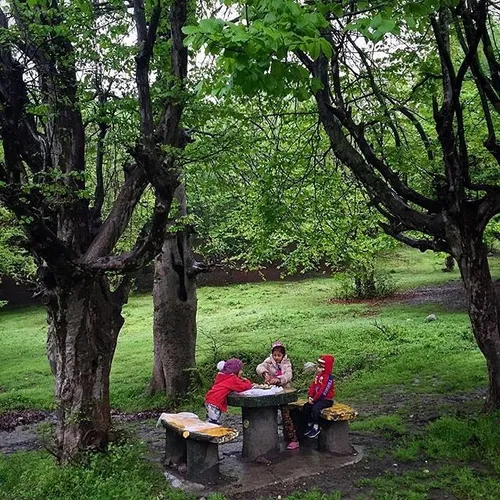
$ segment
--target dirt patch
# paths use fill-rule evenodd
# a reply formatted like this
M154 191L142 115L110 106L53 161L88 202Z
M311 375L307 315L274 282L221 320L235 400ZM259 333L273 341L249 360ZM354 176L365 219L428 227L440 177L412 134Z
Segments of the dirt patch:
M18 410L14 411L8 411L0 414L0 432L3 431L10 432L21 426L25 426L30 424L34 424L48 419L53 416L53 412L41 410Z
M422 287L403 293L396 295L400 302L406 302L410 305L435 304L440 306L447 310L460 311L465 311L467 307L464 287L461 281L454 281L442 285L429 287Z
M353 304L366 304L372 308L373 314L377 313L378 308L384 305L395 303L406 303L410 305L435 304L449 310L453 310L457 311L466 310L466 300L464 288L461 281L454 281L441 285L417 288L406 292L396 293L388 297L383 297L372 299L343 299L331 298L327 301L331 304L342 304L346 305ZM500 287L497 282L497 286L500 292Z
M44 411L21 410L6 412L0 415L0 452L7 455L16 452L38 450L43 448L43 444L40 439L38 431L40 424L56 424L55 412ZM147 442L150 450L158 452L158 457L153 458L160 460L160 448L162 454L164 444L161 431L156 426L156 421L162 410L152 409L134 413L127 413L112 411L112 419L113 429L110 436L118 438L125 435L136 437Z
M388 297L371 299L343 299L331 298L327 301L332 304L365 304L375 309L384 305L394 303L405 303L409 305L435 304L447 310L454 311L467 311L467 305L464 287L461 280L449 282L445 284L420 287L404 292L394 294ZM500 280L495 282L496 291L500 294Z

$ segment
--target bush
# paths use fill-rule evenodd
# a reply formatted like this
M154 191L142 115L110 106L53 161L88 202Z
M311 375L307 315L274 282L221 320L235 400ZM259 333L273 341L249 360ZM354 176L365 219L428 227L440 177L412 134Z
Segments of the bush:
M342 276L340 281L342 297L346 299L368 299L389 296L395 292L397 283L393 275L384 271L377 271L370 267L362 266L349 270Z
M140 443L110 446L109 453L102 453L88 456L85 465L58 466L55 462L54 458L43 452L21 452L5 457L0 457L0 499L21 500L51 498L78 500L118 498L122 499L173 498L170 494L164 497L159 496L167 487L159 464L147 461L142 457L145 449Z

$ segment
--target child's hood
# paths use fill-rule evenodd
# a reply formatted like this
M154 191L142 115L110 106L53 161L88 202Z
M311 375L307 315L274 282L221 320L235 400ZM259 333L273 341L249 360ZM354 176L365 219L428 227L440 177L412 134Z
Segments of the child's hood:
M267 359L265 362L267 362L275 366L277 366L277 364L272 355L272 352L271 354ZM287 355L285 354L282 359L280 363L279 363L280 365L290 363L290 362Z
M235 377L239 377L236 374L232 373L227 374L219 372L216 376L215 379L214 384L218 384Z
M324 360L325 364L325 369L324 373L329 376L332 373L334 364L334 356L326 354L320 356L320 359Z

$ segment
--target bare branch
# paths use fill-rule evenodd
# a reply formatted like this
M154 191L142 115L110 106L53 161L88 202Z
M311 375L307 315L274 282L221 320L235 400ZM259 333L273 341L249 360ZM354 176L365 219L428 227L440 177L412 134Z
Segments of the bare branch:
M111 271L127 272L136 270L144 266L147 262L151 261L161 248L164 239L165 227L171 204L165 205L158 195L156 199L154 214L151 219L142 229L132 250L121 255L100 257L94 260L85 262L86 267L94 270Z
M128 176L125 181L106 220L93 240L82 259L82 263L89 265L92 261L110 253L129 222L135 208L142 195L147 184L147 180L144 171L136 166Z
M437 240L423 239L412 238L394 229L389 225L381 223L381 226L387 234L393 237L397 240L409 246L417 249L423 252L429 250L436 251L440 251L450 253L450 249L446 241L441 239Z
M400 105L396 107L397 112L398 111L408 118L414 126L418 133L424 145L427 152L427 156L430 161L434 161L434 154L431 142L428 137L422 125L417 118L413 112L404 106Z

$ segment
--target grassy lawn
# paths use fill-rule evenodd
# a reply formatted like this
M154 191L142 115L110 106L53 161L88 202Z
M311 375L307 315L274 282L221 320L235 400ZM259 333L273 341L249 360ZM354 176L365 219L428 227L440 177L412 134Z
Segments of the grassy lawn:
M217 361L233 355L240 355L247 361L246 372L252 378L255 366L267 354L271 341L279 339L287 343L289 355L297 367L306 361L314 361L322 352L332 352L336 357L336 375L339 380L338 393L340 398L371 398L395 385L417 391L446 392L471 389L485 382L484 362L472 339L467 315L463 312L448 312L434 305L379 304L329 304L328 299L341 294L339 280L335 278L318 278L296 282L269 282L200 289L198 322L199 330L197 360L204 379L209 383ZM11 409L53 407L52 379L45 353L46 327L45 313L42 306L0 311L0 342L2 346L0 369L0 411ZM124 310L125 324L120 334L112 371L111 394L113 407L126 411L134 411L150 407L164 407L165 400L145 397L144 390L151 373L152 353L152 300L149 295L132 296ZM458 277L458 273L441 273L442 262L433 255L402 250L383 263L396 279L401 289L432 283L438 284ZM439 316L436 322L424 322L430 312ZM300 389L310 381L299 377L295 383ZM202 395L204 387L190 396ZM417 373L419 385L413 383Z
M201 412L204 391L210 383L218 360L237 355L245 359L247 376L254 377L255 366L267 354L271 341L279 339L287 344L289 354L296 368L296 387L305 389L311 376L301 374L300 366L327 351L336 356L337 399L354 405L372 404L402 395L467 395L485 387L487 381L484 359L473 341L467 313L447 310L433 304L420 305L375 301L368 303L329 303L328 298L341 296L341 281L336 278L325 277L297 282L274 282L199 289L199 298L197 363L204 386L194 388L181 407ZM457 416L455 407L445 419L434 422L419 435L407 427L408 416L396 408L391 415L364 415L352 428L358 431L397 437L386 452L395 458L411 463L417 460L445 461L447 465L426 473L420 469L406 474L388 475L366 484L374 490L370 498L427 498L428 492L437 488L465 498L499 498L498 484L492 497L487 494L500 471L496 450L500 449L500 434L493 433L493 417L471 421ZM52 379L45 353L46 320L43 307L3 309L0 315L0 412L12 409L53 408ZM124 311L126 321L119 338L112 372L111 389L112 406L127 412L151 408L165 408L169 404L162 398L146 397L145 388L151 372L152 354L152 297L139 295L131 298ZM382 260L381 265L397 281L399 290L407 290L418 286L443 283L459 279L458 272L442 273L443 259L409 250L401 250ZM2 495L2 477L6 477L17 459L0 460L0 499ZM473 425L476 432L464 438L454 427ZM116 460L131 464L130 454L120 451ZM496 258L491 260L494 274L500 276L500 260ZM152 490L142 489L145 498L157 491L154 481L148 483ZM465 496L468 487L473 487L478 496ZM40 471L50 467L44 462L32 469ZM425 321L431 312L437 316L437 321ZM90 489L85 493L94 498L102 498ZM451 443L444 455L440 443ZM480 474L469 463L481 463ZM489 451L481 456L478 446L486 447ZM313 492L309 498L327 498ZM423 485L414 491L408 485ZM337 492L328 498L341 498ZM463 455L464 447L473 451Z

